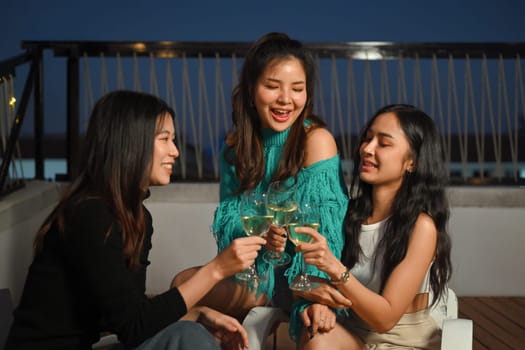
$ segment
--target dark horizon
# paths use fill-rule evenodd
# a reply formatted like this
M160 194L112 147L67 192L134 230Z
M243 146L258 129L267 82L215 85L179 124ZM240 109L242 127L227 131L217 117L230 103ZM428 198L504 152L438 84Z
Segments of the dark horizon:
M54 134L56 135L45 135L44 140L44 158L66 158L66 135ZM22 158L34 158L34 140L32 137L22 136L19 141ZM484 140L485 150L484 161L495 161L494 152L493 135L486 132ZM512 162L511 155L509 137L509 133L501 133L502 161ZM465 135L451 134L451 162L461 162L459 151L459 136L463 137ZM468 151L467 159L471 160L471 162L475 162L477 158L476 137L474 134L468 134L468 143L467 147ZM525 161L525 127L521 127L518 131L518 146L517 153L524 163ZM341 135L334 135L341 154L342 144ZM351 138L351 144L355 146L358 138L357 134L352 134ZM195 148L190 144L187 145L193 150ZM445 135L445 141L449 138Z

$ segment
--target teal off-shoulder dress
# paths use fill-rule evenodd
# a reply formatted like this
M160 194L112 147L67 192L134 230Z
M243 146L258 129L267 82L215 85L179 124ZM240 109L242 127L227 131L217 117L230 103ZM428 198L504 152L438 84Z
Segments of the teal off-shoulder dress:
M299 201L312 203L319 208L320 220L319 232L324 235L331 250L336 257L341 258L342 249L344 244L343 222L348 202L348 194L341 168L340 156L336 156L320 161L300 170L297 177L297 197ZM213 234L216 240L219 252L226 248L234 239L245 236L240 219L239 210L240 196L237 192L239 185L234 166L226 162L228 149L225 145L221 151L220 164L220 201L215 213L212 228ZM263 149L266 165L265 173L262 180L257 186L256 191L265 191L268 187L272 177L278 166L290 129L280 132L276 132L270 129L262 129ZM275 279L273 267L262 260L262 252L258 256L256 263L258 273L267 277L266 281L258 286L257 293L265 293L270 300L274 295ZM301 273L301 257L295 254L293 245L288 241L286 251L292 256L292 260L285 272L288 283ZM308 304L304 301L299 301L294 304L291 314L291 334L295 336L300 329L301 325L298 314ZM314 276L327 277L325 273L312 266L307 265L307 273Z

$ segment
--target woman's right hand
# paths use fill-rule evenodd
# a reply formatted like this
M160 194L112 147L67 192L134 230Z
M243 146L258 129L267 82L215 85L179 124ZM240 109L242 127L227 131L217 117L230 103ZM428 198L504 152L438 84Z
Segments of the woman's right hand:
M266 235L267 242L266 247L267 251L272 251L280 253L284 252L286 244L287 238L287 230L283 227L279 227L273 224L272 223L269 230Z
M312 239L310 243L302 243L295 248L296 252L302 252L305 265L306 264L315 266L320 270L330 274L334 270L340 269L341 262L333 254L330 249L326 238L314 229L307 227L297 227L294 231L310 236Z
M246 349L249 345L247 332L237 319L208 307L200 306L202 307L197 307L198 311L198 316L197 321L205 326L215 337L220 343L222 349Z
M220 279L226 278L246 269L254 263L259 251L267 242L264 238L257 236L250 236L248 237L244 237L238 238L232 241L229 246L225 249L217 256L214 259L217 265L218 273L221 274Z

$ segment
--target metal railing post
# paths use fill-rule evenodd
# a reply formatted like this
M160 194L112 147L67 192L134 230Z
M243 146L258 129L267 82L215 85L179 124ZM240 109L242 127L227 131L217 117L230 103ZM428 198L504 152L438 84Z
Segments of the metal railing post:
M30 96L34 81L36 67L34 61L31 65L30 69L24 88L19 108L15 115L15 118L11 127L5 150L0 168L0 193L4 193L9 171L9 166L19 137L20 131Z
M34 83L34 148L35 170L35 178L40 180L44 179L44 162L43 145L44 123L44 111L43 78L43 60L42 49L37 49L33 59L33 64L35 68Z
M80 122L79 121L79 61L78 52L74 49L71 51L67 61L67 136L66 141L67 179L70 181L76 177L78 172L80 136L79 129Z

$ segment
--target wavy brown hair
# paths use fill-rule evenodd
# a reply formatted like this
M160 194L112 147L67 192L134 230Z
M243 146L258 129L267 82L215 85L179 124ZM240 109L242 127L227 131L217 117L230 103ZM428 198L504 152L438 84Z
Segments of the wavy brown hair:
M307 100L305 107L291 128L280 162L276 171L273 175L272 181L283 179L296 175L304 163L306 135L309 130L318 127L324 127L325 123L318 117L312 114L312 102L317 75L315 63L311 55L299 41L291 39L284 33L268 33L256 41L249 50L245 58L238 85L234 89L232 95L232 109L233 131L226 137L227 151L227 161L235 166L236 172L240 185L238 192L256 187L263 177L265 169L260 119L253 102L256 84L267 67L277 61L295 58L300 62L305 72ZM306 119L310 119L311 123L306 129L304 124Z
M66 189L58 204L44 222L37 233L34 242L35 252L41 249L46 235L54 223L58 224L59 231L64 235L65 227L65 209L87 198L100 198L107 203L114 215L116 224L120 227L124 244L124 253L130 267L137 267L145 233L144 210L142 203L148 189L153 156L155 136L165 117L174 118L174 111L163 101L155 96L143 93L130 91L115 91L105 95L98 100L91 114L81 156L79 175Z

